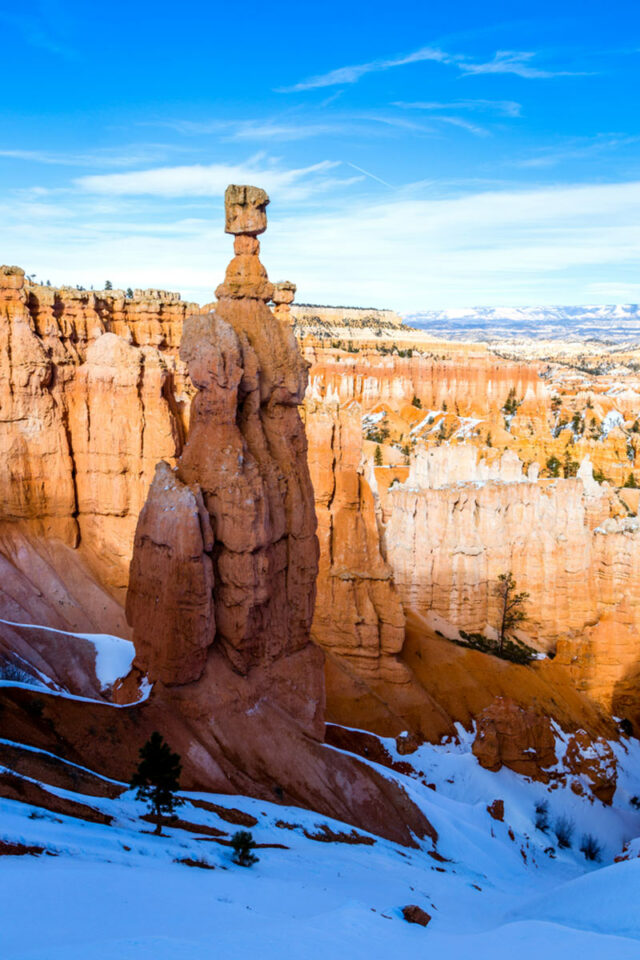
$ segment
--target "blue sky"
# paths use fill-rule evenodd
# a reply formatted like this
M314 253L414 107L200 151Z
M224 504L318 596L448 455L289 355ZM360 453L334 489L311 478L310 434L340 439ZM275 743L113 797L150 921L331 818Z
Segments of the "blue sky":
M231 254L231 240L222 233L222 194L228 182L253 182L271 193L270 226L261 251L271 278L296 281L299 301L395 307L402 311L481 304L608 303L640 300L640 4L635 0L542 2L322 3L188 3L182 5L114 0L106 4L40 0L20 6L0 0L3 56L0 66L0 262L15 263L53 283L165 287L200 302L209 301Z

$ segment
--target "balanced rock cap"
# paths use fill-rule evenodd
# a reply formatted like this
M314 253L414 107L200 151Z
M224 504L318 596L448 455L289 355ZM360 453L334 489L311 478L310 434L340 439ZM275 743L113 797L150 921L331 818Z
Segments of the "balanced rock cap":
M225 232L231 234L257 236L266 230L267 224L266 207L270 201L268 195L263 189L254 186L233 184L228 186L225 192Z

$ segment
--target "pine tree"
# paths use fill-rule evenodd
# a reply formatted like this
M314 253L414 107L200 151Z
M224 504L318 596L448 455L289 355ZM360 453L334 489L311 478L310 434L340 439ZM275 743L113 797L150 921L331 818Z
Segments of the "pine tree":
M110 280L106 280L105 283L104 288L107 292L108 291L112 290L113 288L112 282Z
M177 806L185 802L175 794L179 789L179 781L181 770L180 756L172 751L159 732L155 731L140 750L140 764L130 783L131 787L137 787L137 799L148 802L151 814L157 819L155 834L161 834L161 818L166 814L172 814Z
M499 574L496 590L499 601L500 624L499 629L499 650L502 654L506 633L511 630L518 624L528 619L523 607L529 597L529 592L516 592L516 583L511 572Z
M378 444L375 449L374 456L374 464L377 466L382 466L383 462L381 447Z
M256 845L250 831L240 830L235 833L230 841L234 852L233 861L240 865L248 867L259 861L258 859L252 852Z

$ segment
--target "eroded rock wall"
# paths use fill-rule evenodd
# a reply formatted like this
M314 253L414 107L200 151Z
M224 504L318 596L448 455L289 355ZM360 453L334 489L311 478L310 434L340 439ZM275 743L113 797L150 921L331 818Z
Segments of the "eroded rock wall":
M394 585L392 571L382 554L374 496L366 476L362 453L361 411L359 405L342 407L337 403L319 403L309 399L306 405L306 424L310 447L310 467L318 517L320 552L317 601L312 634L324 648L347 660L359 674L371 678L401 681L406 679L406 670L398 659L404 642L404 614Z
M24 272L16 267L0 269L0 442L2 449L0 520L21 524L25 531L80 547L100 583L122 601L126 590L135 526L159 457L175 458L181 450L184 419L177 382L181 374L171 349L188 305L169 300L165 317L165 300L131 300L113 291L101 296L85 291L57 290L25 284Z

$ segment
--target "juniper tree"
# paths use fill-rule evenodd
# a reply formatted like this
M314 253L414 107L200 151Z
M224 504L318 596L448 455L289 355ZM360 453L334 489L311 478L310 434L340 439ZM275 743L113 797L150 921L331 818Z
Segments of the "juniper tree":
M163 815L172 814L177 806L181 805L184 801L175 795L178 791L181 768L180 756L172 751L159 732L155 731L140 750L140 763L130 782L131 787L137 788L137 799L146 801L149 805L151 814L157 818L155 833L160 835Z
M511 572L499 574L496 590L499 602L499 614L500 618L499 631L499 650L502 654L506 634L516 626L527 619L527 614L523 608L529 597L529 593L524 591L516 592L516 582Z

